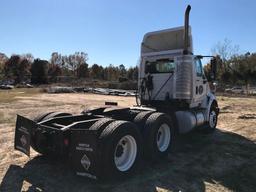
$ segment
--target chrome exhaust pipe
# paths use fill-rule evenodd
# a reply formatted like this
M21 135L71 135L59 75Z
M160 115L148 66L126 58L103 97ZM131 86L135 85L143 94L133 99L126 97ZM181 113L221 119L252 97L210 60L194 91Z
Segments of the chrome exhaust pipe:
M189 45L189 15L191 8L191 7L189 4L186 9L185 16L184 31L184 48L183 53L184 55L188 55L189 53L188 49Z

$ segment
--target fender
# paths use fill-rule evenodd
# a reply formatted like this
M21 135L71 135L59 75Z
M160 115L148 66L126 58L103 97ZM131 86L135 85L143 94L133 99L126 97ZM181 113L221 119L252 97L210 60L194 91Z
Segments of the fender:
M206 120L207 121L209 121L209 116L211 105L214 103L212 102L216 102L218 108L218 106L217 99L215 95L211 92L208 92L207 97L207 106L205 114Z

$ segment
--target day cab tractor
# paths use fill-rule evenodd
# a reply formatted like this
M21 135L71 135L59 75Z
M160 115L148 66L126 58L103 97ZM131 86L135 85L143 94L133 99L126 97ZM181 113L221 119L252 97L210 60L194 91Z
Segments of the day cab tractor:
M115 106L106 106L90 110L84 110L80 115L58 112L49 112L41 114L32 120L19 115L17 117L15 136L15 149L30 155L30 146L36 151L43 155L65 158L69 161L76 174L82 176L86 176L94 179L120 177L126 176L134 171L141 161L155 161L164 158L171 151L177 135L189 132L194 129L200 129L207 132L213 132L216 127L219 110L216 98L209 85L215 80L217 60L213 56L211 60L211 82L208 83L204 73L201 61L203 56L193 54L193 48L191 30L189 23L189 12L192 7L188 6L185 13L185 26L153 32L145 33L141 46L141 57L139 67L138 92L136 97L137 105L132 107L122 108Z

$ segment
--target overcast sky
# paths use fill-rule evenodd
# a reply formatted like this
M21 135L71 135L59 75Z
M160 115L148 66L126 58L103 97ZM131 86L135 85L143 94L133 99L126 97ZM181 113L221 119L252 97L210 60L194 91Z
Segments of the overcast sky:
M194 50L194 54L210 54L212 48L218 41L222 41L226 38L230 39L234 45L239 45L241 53L249 51L253 53L256 49L256 0L196 0L192 1L170 0L15 0L1 0L0 13L0 52L6 53L9 56L14 53L20 54L27 53L32 53L36 58L49 59L52 52L56 51L62 54L69 54L78 51L83 51L88 53L89 57L89 64L97 63L105 66L111 63L115 65L123 64L127 66L135 66L139 57L140 51L140 46L143 36L146 32L179 26L183 25L185 8L189 3L192 6L190 23L192 27Z

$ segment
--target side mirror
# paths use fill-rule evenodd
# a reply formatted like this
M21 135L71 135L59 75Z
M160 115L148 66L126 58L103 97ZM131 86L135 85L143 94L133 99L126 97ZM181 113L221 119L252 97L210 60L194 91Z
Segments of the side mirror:
M213 57L210 62L211 70L211 78L212 80L216 80L217 70L217 61L216 57Z

